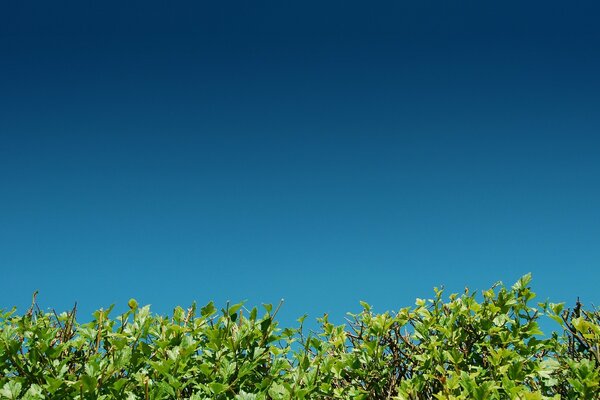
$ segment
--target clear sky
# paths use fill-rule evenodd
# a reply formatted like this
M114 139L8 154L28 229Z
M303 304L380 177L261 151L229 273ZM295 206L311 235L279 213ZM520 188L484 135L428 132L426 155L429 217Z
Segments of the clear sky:
M250 305L287 299L281 315L287 325L306 312L313 318L327 312L339 319L364 299L380 311L412 305L415 297L431 297L433 287L485 289L499 279L509 284L529 271L539 298L572 303L578 295L585 304L600 303L600 3L596 1L475 1L173 2L145 1L2 2L0 10L0 306L26 309L36 288L42 307L69 308L76 300L84 314L116 302L122 310L130 296L164 314L179 304L248 300Z

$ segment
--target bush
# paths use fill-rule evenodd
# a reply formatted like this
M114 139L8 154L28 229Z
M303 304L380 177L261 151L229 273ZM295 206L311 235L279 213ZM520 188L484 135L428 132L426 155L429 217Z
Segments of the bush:
M434 298L427 300L417 299L415 306L376 315L365 302L359 314L349 314L347 324L335 326L325 316L319 319L320 331L305 335L300 318L298 328L279 328L275 319L278 309L266 304L260 316L257 308L247 310L242 304L230 305L218 311L212 302L198 310L194 304L186 310L177 306L170 318L151 314L148 306L140 307L132 298L129 312L110 318L111 309L95 311L91 323L77 323L75 309L61 314L42 312L35 303L23 316L13 310L0 313L0 399L219 399L253 400L284 399L600 399L600 311L584 310L578 301L571 311L562 304L540 303L534 307L530 305L535 296L529 286L530 276L526 275L510 288L497 284L479 296L466 290L463 295L452 294L444 300L443 291L436 288ZM559 324L561 330L545 337L538 325L540 318L551 318Z

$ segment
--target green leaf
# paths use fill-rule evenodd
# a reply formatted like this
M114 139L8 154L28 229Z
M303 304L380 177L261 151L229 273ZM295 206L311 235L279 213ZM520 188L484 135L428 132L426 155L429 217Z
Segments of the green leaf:
M512 287L513 290L518 291L526 288L529 283L531 282L532 277L531 273L528 273L520 278Z
M266 311L266 312L270 314L272 312L273 306L272 304L267 304L263 303L262 305L263 307Z
M7 399L14 400L18 400L21 391L22 385L20 382L14 380L10 380L6 382L0 391L0 395Z
M224 392L228 389L228 385L225 385L221 383L216 382L215 382L208 383L212 393L216 395Z
M210 301L208 304L201 308L201 316L206 317L208 317L216 313L216 308L214 304L214 302Z
M363 301L359 301L360 305L362 306L365 311L369 312L371 311L371 307L367 302Z

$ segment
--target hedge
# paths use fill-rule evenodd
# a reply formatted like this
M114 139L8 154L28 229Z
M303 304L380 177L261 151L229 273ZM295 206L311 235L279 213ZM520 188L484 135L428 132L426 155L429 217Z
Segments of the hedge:
M417 299L414 306L402 308L396 312L374 313L369 304L361 302L362 312L347 315L347 324L332 324L326 315L318 320L320 328L314 333L303 328L304 317L299 319L297 327L280 328L276 318L279 307L264 304L262 311L236 303L218 310L212 302L203 307L176 308L171 316L153 315L148 306L140 307L133 298L126 313L111 318L112 307L95 311L92 322L78 323L75 308L66 313L42 312L34 300L30 309L21 316L13 309L0 311L0 399L195 399L265 400L270 399L523 399L600 399L600 312L596 309L585 309L578 301L573 308L547 302L531 304L535 296L529 285L531 277L527 274L509 288L500 283L478 294L467 289L464 293L445 296L443 290L435 289L431 299ZM542 318L556 321L557 330L546 336L538 326Z

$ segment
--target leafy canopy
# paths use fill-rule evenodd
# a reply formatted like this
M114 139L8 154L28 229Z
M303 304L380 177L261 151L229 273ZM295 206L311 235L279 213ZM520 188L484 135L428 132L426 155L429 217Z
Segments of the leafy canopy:
M439 399L511 400L564 399L600 399L600 311L585 310L578 301L573 309L548 302L530 305L535 296L530 287L531 275L526 275L509 288L499 283L479 295L469 291L444 297L444 291L436 288L431 299L417 299L415 305L395 312L374 313L370 304L361 302L362 312L348 315L347 324L333 325L326 315L318 320L321 328L316 332L305 333L302 316L298 327L280 328L276 319L278 309L266 304L261 312L256 308L248 309L242 304L229 305L218 311L212 301L198 310L195 304L186 309L177 306L170 317L151 314L148 306L140 307L135 299L128 301L129 311L111 318L112 307L95 311L92 322L78 323L75 309L60 314L41 311L34 300L31 309L19 316L15 309L0 312L0 399L195 399L265 400L270 399ZM550 318L558 324L558 331L545 336L539 326L540 318Z

